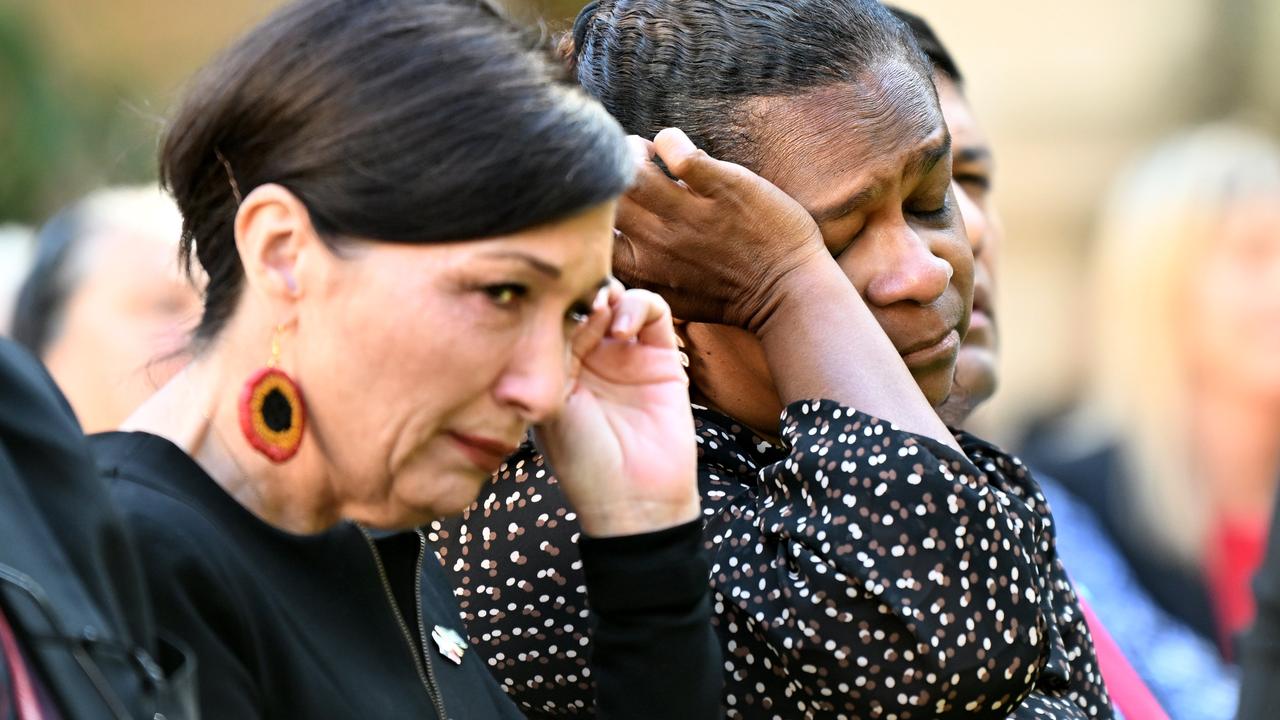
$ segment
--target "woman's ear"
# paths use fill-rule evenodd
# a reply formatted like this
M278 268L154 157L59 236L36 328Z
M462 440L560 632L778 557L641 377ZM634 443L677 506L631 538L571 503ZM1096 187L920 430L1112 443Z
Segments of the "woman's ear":
M265 294L273 300L289 303L300 298L306 289L300 269L302 257L321 245L304 204L286 188L277 184L266 184L257 187L246 196L240 205L235 220L235 235L237 247L244 270L248 289Z

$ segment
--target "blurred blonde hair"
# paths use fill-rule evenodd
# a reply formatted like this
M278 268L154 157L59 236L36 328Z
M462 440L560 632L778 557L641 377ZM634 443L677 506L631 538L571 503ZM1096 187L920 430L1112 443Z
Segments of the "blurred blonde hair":
M1195 128L1160 145L1119 180L1104 207L1095 256L1095 362L1083 409L1075 419L1076 436L1098 443L1117 442L1129 499L1135 502L1135 524L1152 549L1194 564L1201 559L1212 506L1202 484L1198 482L1191 453L1188 359L1181 329L1182 309L1197 263L1214 241L1225 216L1244 199L1280 192L1280 149L1271 138L1239 125L1217 124Z

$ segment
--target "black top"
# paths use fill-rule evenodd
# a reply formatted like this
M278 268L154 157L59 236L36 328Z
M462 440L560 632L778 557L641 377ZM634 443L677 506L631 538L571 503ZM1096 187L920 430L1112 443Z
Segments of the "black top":
M1142 524L1134 521L1135 500L1129 495L1131 485L1124 474L1117 449L1109 445L1086 453L1066 454L1056 445L1052 433L1041 431L1028 439L1024 456L1036 468L1058 479L1073 497L1091 510L1133 571L1136 579L1161 608L1217 648L1222 647L1208 582L1200 569L1156 551L1143 533Z
M184 677L181 654L157 636L133 543L101 480L97 477L85 438L67 402L39 362L13 343L0 338L0 607L28 658L37 683L44 688L66 718L151 718L160 712L170 720L191 716L192 689Z
M1108 718L1113 714L1076 596L1056 554L1053 523L1038 486L1020 462L970 435L957 436L968 456L831 401L794 402L782 416L781 446L769 444L729 417L695 406L704 525L716 626L726 660L724 705L731 718L929 717ZM473 641L516 701L533 716L589 715L590 679L584 672L584 618L589 616L574 542L580 529L542 459L528 443L504 466L464 518L432 525L429 535L453 576Z
M432 638L436 630L450 629L465 638L448 582L419 532L376 538L350 522L309 537L289 534L263 522L227 494L195 461L167 440L144 433L111 433L92 437L101 472L112 480L112 490L138 540L159 624L185 639L196 651L201 705L207 718L446 718L461 720L521 717L488 672L479 654L467 649L458 665L446 657L447 645ZM710 718L717 715L719 655L710 628L705 585L687 580L654 587L642 603L629 601L630 585L591 581L610 572L692 577L705 570L696 522L660 533L612 540L583 540L592 599L613 612L601 615L597 640L604 643L593 667L601 679L600 702L610 717ZM625 704L609 693L634 692L635 684L658 680L683 694ZM679 652L665 668L650 662L657 638L665 639Z
M1278 497L1273 514L1265 559L1254 580L1254 590L1257 603L1257 614L1254 626L1241 643L1241 661L1243 673L1240 704L1238 711L1238 720L1274 720L1280 710L1280 660L1280 497Z

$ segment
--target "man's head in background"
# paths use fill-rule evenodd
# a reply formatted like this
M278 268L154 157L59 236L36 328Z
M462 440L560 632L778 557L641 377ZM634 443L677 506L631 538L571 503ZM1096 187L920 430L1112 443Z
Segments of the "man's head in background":
M891 6L891 11L908 25L922 50L933 64L936 86L943 115L952 138L953 187L974 256L975 278L974 306L969 329L958 357L952 394L939 409L939 413L950 426L960 426L974 409L995 394L998 377L998 337L994 304L997 263L1003 228L995 208L989 199L994 169L991 147L964 94L964 78L953 58L926 22L916 15Z
M179 271L176 258L182 219L172 201L155 186L101 189L56 214L37 234L34 262L15 303L11 336L41 358L68 398L86 432L114 429L153 391L168 380L182 363L175 357L185 345L188 333L200 317L199 293Z

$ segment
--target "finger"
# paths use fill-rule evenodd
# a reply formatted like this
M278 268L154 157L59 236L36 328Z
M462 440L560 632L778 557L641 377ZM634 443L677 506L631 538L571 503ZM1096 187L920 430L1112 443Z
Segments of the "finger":
M686 201L691 197L688 189L668 176L653 162L647 160L637 166L636 175L625 196L644 207L657 212L675 203Z
M661 245L663 238L662 221L649 210L624 195L618 202L612 259L614 275L630 286L649 278L659 270L654 260L662 256Z
M593 302L592 311L587 320L574 334L572 344L572 353L575 358L580 358L589 353L597 347L612 325L614 314L610 297L612 286L601 289Z
M615 221L615 228L632 241L655 242L664 239L663 222L653 209L639 202L628 195L624 195L619 198Z
M638 135L629 135L626 139L627 144L637 165L651 164L656 152L652 142Z
M649 291L636 289L627 291L618 302L614 309L614 317L610 329L610 337L616 340L629 340L634 338L647 345L675 348L675 337L671 319L671 312L666 302L658 295Z
M665 128L654 137L654 147L657 154L674 176L680 179L691 190L700 195L713 196L736 182L744 171L741 166L715 159L694 144L683 131L677 128Z
M641 328L636 338L642 345L673 350L678 350L678 339L674 329L674 319L669 304L658 294L650 293L650 305L645 324Z
M610 277L606 291L607 304L614 309L618 303L622 298L627 290L626 286L615 277Z

